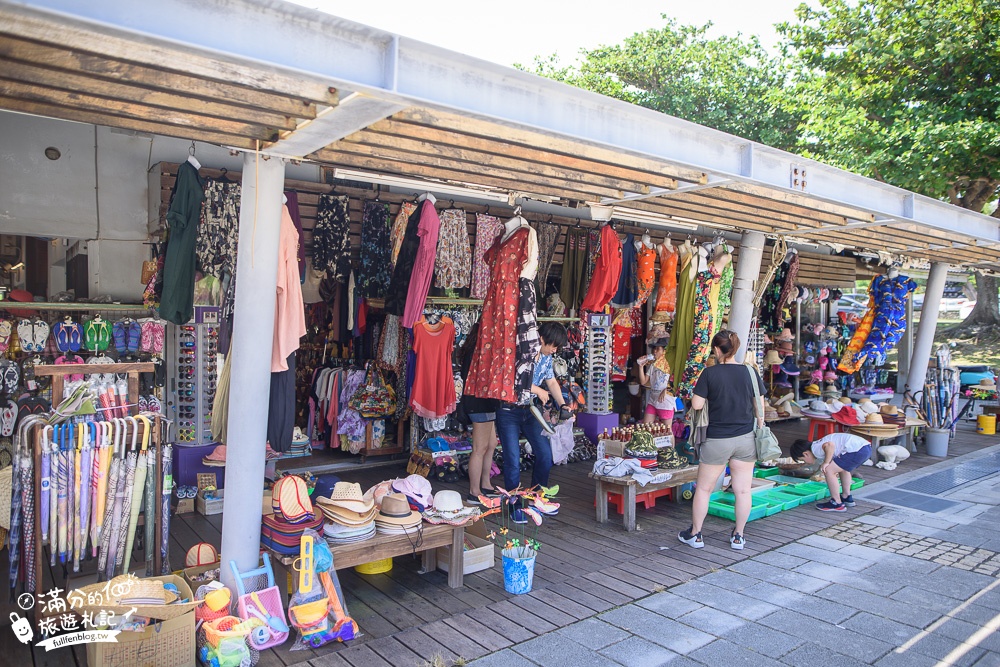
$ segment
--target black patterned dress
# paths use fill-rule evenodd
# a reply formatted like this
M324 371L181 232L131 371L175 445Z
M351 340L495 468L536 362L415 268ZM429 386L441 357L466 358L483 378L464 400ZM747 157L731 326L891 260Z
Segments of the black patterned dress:
M313 267L318 271L326 271L328 277L339 283L346 283L351 270L350 261L350 241L349 198L345 196L335 196L326 194L319 197L315 227L313 231L312 247L313 255Z
M526 405L530 403L532 394L530 390L532 385L535 363L541 346L538 331L536 314L537 300L535 285L534 281L521 277L519 281L519 306L516 329L516 348L515 391L520 405Z
M391 278L392 265L391 261L389 205L378 201L366 201L364 205L361 234L361 265L358 277L357 286L360 295L367 298L385 298Z

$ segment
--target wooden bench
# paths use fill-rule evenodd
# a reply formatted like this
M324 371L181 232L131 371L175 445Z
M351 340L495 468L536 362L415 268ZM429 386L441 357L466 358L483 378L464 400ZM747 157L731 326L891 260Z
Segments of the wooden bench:
M623 524L627 531L634 531L636 527L636 502L637 488L646 493L665 489L678 487L697 480L698 465L677 469L652 472L668 472L672 475L670 479L661 483L651 483L640 487L631 475L622 477L611 477L589 473L589 477L595 481L596 486L595 492L597 523L608 523L608 491L622 495L624 502Z
M437 567L437 547L451 546L448 577L448 585L452 588L463 587L464 551L464 526L438 525L424 523L419 544L414 548L417 537L413 535L388 535L378 534L369 540L343 545L331 546L335 569L339 570L391 557L409 555L417 552L422 554L422 574L435 571ZM297 557L279 554L264 546L270 554L275 567L277 584L286 598L288 592L297 586L298 575L292 566Z

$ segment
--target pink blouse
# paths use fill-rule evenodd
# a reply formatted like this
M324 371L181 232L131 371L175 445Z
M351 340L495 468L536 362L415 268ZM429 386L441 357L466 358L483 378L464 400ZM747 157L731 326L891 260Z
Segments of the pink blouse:
M418 234L420 241L408 290L402 323L405 328L412 328L418 319L422 316L434 269L440 222L439 216L433 204L426 199L422 204L418 228Z

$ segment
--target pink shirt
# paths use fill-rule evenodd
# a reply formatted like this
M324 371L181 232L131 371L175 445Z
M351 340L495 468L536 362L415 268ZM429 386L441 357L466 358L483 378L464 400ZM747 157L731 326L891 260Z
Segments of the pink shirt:
M287 357L299 347L299 340L306 332L304 306L299 277L298 258L299 234L289 213L287 206L283 206L279 241L275 320L272 353L271 372L288 371Z
M426 199L422 204L418 228L418 234L420 241L409 285L402 323L405 328L412 328L418 319L422 316L433 273L440 226L440 220L434 205Z

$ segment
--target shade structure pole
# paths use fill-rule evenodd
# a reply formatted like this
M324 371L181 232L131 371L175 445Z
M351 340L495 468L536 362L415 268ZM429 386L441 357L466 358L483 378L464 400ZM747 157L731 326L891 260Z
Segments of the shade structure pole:
M276 296L279 236L282 210L285 168L283 160L246 152L243 168L236 279L234 328L231 345L231 377L227 433L227 447L221 553L221 577L223 582L235 591L235 584L229 563L233 560L241 571L255 569L259 562L261 515L265 466L265 451Z
M739 362L744 361L754 309L753 299L756 282L759 276L765 243L765 237L763 233L755 231L744 231L741 238L739 253L734 275L731 311L729 318L729 329L735 332L739 337L741 344L736 356Z
M923 389L933 345L939 313L948 271L950 267L947 263L936 262L931 264L918 326L912 349L909 366L909 374L907 384L912 391L918 391Z

